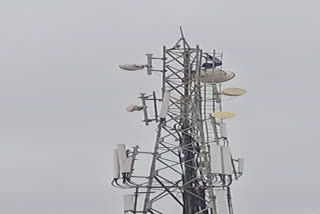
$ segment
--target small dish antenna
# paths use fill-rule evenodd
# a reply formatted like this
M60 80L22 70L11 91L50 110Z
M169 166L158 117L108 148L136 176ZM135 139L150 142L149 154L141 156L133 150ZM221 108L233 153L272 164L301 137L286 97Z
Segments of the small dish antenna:
M144 65L136 64L127 64L123 65L119 65L120 68L124 70L131 71L135 71L143 69L145 67Z
M222 89L222 93L223 95L232 96L240 96L246 94L247 92L246 90L239 88L227 88L223 90Z
M129 105L129 107L128 105L126 109L127 111L128 112L140 111L144 108L142 106L134 105Z
M231 112L215 112L210 115L215 118L225 119L235 117L235 113Z

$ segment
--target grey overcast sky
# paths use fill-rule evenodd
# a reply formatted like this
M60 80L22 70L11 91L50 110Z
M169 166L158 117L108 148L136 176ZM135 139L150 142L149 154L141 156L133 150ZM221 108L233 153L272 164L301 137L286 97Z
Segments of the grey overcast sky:
M109 0L27 0L1 0L0 8L0 214L109 214L122 213L122 195L126 192L109 187L112 176L112 150L117 143L125 143L129 146L139 145L145 149L151 148L154 142L154 127L143 127L141 113L132 114L125 112L126 105L137 103L138 92L148 92L158 88L157 76L149 77L142 73L120 72L116 65L126 63L145 63L145 53L160 53L162 45L173 45L179 36L178 26L183 25L188 41L194 45L198 44L205 50L217 49L224 52L224 68L236 73L237 77L226 84L226 87L241 87L248 90L248 94L225 103L226 109L237 113L237 118L228 121L229 134L234 155L246 158L245 175L233 186L234 208L236 214L316 214L320 213L319 128L319 103L320 2L315 0L270 0L266 1L256 0L158 0L113 1Z

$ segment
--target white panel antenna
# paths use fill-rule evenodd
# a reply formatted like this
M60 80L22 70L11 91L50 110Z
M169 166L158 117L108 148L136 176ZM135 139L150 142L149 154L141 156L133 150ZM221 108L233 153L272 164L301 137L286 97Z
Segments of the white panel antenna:
M222 163L222 172L223 172L222 174L228 175L232 175L234 173L233 170L232 159L231 152L229 147L221 147L222 155L223 162Z
M213 144L211 145L210 146L210 160L211 172L215 174L232 175L233 173L233 169L231 155L230 149L229 147L225 147L214 144Z
M113 151L113 165L114 163L113 171L114 179L119 179L120 177L120 165L118 155L118 151L119 150L115 149Z
M152 66L153 68L152 63L152 58L153 54L146 54L147 56L147 74L150 75L152 74Z
M133 162L133 157L127 157L127 153L126 148L124 144L118 144L117 147L118 158L120 169L120 173L130 173L132 172Z
M227 131L226 124L223 122L221 122L220 125L221 137L223 138L227 138Z
M162 105L159 117L163 119L166 119L167 114L170 102L170 91L166 90L165 90L163 98Z
M223 173L222 169L222 165L221 150L219 145L213 144L211 145L210 146L210 161L211 173L217 174L221 174Z
M127 157L126 153L126 149L124 144L119 144L117 145L118 157L120 168L120 172L123 173L124 173L123 171L125 166L125 162Z
M124 201L124 211L126 212L135 210L134 209L134 197L131 193L130 195L124 195L123 199Z
M238 172L241 176L243 174L244 170L244 158L239 158L238 161Z
M125 159L123 169L121 169L122 173L131 173L132 171L133 157L129 157Z
M230 214L230 213L227 200L227 191L225 190L217 190L215 191L216 197L216 201L218 214Z

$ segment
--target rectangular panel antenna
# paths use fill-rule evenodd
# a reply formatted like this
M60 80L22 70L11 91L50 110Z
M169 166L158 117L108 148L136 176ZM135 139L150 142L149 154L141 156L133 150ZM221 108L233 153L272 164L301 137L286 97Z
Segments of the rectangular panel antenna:
M165 90L163 97L161 110L160 113L160 118L165 119L166 119L167 114L170 102L170 92L171 91Z
M124 211L133 211L134 209L134 196L130 194L131 195L124 195L123 200L124 198Z
M113 151L113 171L114 179L119 179L120 177L120 167L118 155L118 151L119 150L115 149Z
M229 209L229 208L227 200L227 191L225 190L217 190L215 191L216 197L216 202L217 206L218 214L230 214Z

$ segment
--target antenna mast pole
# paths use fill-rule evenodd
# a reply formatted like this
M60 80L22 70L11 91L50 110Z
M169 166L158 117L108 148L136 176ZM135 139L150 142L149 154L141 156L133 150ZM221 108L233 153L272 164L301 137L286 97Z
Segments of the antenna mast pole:
M190 90L192 86L192 64L190 61L190 49L184 37L183 31L180 26L181 37L182 42L183 41L184 58L183 62L184 66L184 75L183 79L184 91L184 95L182 96L181 111L182 137L181 143L181 147L184 148L182 154L182 158L184 165L184 171L182 176L183 180L184 187L189 190L183 192L183 199L184 205L183 210L183 214L192 214L196 213L205 208L204 201L200 200L195 196L199 195L203 199L205 194L204 189L200 188L198 189L192 187L197 186L197 174L195 160L198 148L194 145L194 140L192 137L193 132L195 131L193 126L196 125L192 119L190 122L190 117L192 113L195 113L195 115L200 115L200 112L192 112L193 104L195 108L199 104L190 102L200 102L201 98L199 93L194 93ZM200 67L199 60L196 60L195 64L197 68ZM197 47L196 51L197 59L199 56L199 50ZM208 213L206 211L202 213ZM196 111L200 109L195 109Z

